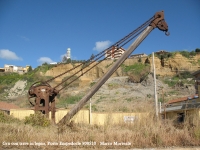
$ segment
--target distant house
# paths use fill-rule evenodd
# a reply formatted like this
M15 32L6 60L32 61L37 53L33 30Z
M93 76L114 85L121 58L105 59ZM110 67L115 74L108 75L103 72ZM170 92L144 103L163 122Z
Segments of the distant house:
M0 72L5 72L5 69L4 68L0 68Z
M106 59L118 59L125 51L126 50L121 47L119 48L115 46L113 46L113 47L105 52L105 55Z
M7 65L5 64L4 66L5 72L13 72L14 68L14 65Z
M25 65L27 66L23 68L23 72L26 72L24 73L28 72L28 71L31 66L29 65ZM33 71L33 68L32 69Z
M194 77L195 82L196 94L194 95L180 98L171 100L167 102L164 106L162 110L162 115L166 116L165 117L165 118L169 118L176 117L177 115L178 121L179 122L180 122L184 121L185 117L185 116L190 115L194 115L194 113L197 113L197 115L200 115L200 109L199 111L200 105L200 70L198 71L197 71L192 74Z
M22 74L27 72L30 66L28 65L25 67L17 66L13 65L9 65L5 64L4 67L5 72L13 72L17 73Z
M0 110L6 112L8 114L10 114L10 110L13 109L18 109L19 107L18 106L11 103L1 102L0 100Z
M58 63L56 62L51 62L53 63L48 63L52 65L53 65Z
M130 55L129 59L130 58L138 58L145 57L149 56L144 53L140 53L142 54L136 54Z
M160 51L155 52L155 54L159 55L168 54L166 53L170 53L164 50L160 50Z
M177 117L177 122L179 122L179 123L184 121L186 116L193 115L196 113L199 114L200 112L199 110L200 106L200 99L198 94L195 95L186 97L185 97L174 99L167 102L162 109L161 115L162 113L163 118L168 118L166 119ZM197 111L194 111L195 110Z

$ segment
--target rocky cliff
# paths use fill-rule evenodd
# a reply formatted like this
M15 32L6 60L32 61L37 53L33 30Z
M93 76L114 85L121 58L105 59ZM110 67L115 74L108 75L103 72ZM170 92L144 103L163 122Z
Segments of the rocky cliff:
M197 54L197 55L190 58L187 58L178 53L171 57L164 59L161 63L161 60L157 57L155 57L155 60L156 74L162 76L171 76L176 74L182 71L188 71L192 72L198 70L200 67L200 54ZM89 84L93 81L103 76L110 68L115 62L112 60L107 60L102 62L82 76L80 78L80 86L85 86L83 85ZM74 66L71 64L58 64L58 65L54 67L46 72L45 76L56 76L80 64L74 64ZM64 77L72 75L79 71L82 67L79 67L60 77L55 80L57 83L62 81ZM129 66L137 62L138 62L138 58L134 58L130 59L129 57L123 64L127 66ZM111 77L115 77L124 76L124 71L123 73L122 67L119 67ZM142 63L146 63L145 62L148 58L152 69L152 57L143 57L141 60ZM80 71L77 75L78 76L82 74L82 72L84 72L88 69L83 69L81 73ZM98 62L94 62L91 66L95 65Z

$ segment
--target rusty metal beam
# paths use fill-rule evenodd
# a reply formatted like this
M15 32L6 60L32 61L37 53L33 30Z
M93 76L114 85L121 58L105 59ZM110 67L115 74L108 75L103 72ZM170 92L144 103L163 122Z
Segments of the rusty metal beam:
M131 45L123 55L119 58L108 72L99 80L85 96L79 101L77 105L76 105L59 121L59 125L69 124L71 118L83 107L86 103L98 90L110 77L120 66L128 57L139 45L148 35L154 28L155 27L149 26L139 35L139 36Z

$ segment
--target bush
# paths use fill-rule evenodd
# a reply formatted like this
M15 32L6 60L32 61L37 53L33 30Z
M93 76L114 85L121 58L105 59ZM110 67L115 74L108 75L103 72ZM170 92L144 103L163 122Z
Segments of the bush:
M39 112L37 112L34 114L29 115L31 116L25 117L25 119L24 123L27 124L32 124L30 125L35 126L48 127L50 125L50 121L45 115L38 111Z
M188 71L183 71L185 72L181 72L179 76L181 79L193 78L193 75Z
M77 95L73 96L69 96L66 98L61 98L61 101L60 99L56 106L59 108L66 108L68 104L74 104L78 102L83 96L81 95Z
M196 52L200 52L200 48L196 48L195 51Z
M3 123L7 123L20 122L20 120L9 115L2 111L0 111L0 122Z
M96 82L92 82L91 84L90 82L90 87L91 87L96 84Z
M128 74L129 78L129 81L134 82L140 82L146 77L150 70L150 67L147 63L146 65L141 63L136 63L134 64L129 66L125 66L123 67L123 71Z

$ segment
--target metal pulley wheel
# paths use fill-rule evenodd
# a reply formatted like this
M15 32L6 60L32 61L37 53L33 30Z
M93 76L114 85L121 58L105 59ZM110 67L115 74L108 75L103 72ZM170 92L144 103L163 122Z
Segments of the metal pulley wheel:
M35 106L35 99L36 95L33 93L33 89L36 87L38 87L42 85L45 86L51 87L49 84L41 81L39 81L34 83L30 86L30 87L28 91L28 99L29 103L33 106ZM33 99L34 98L34 100L30 100Z

